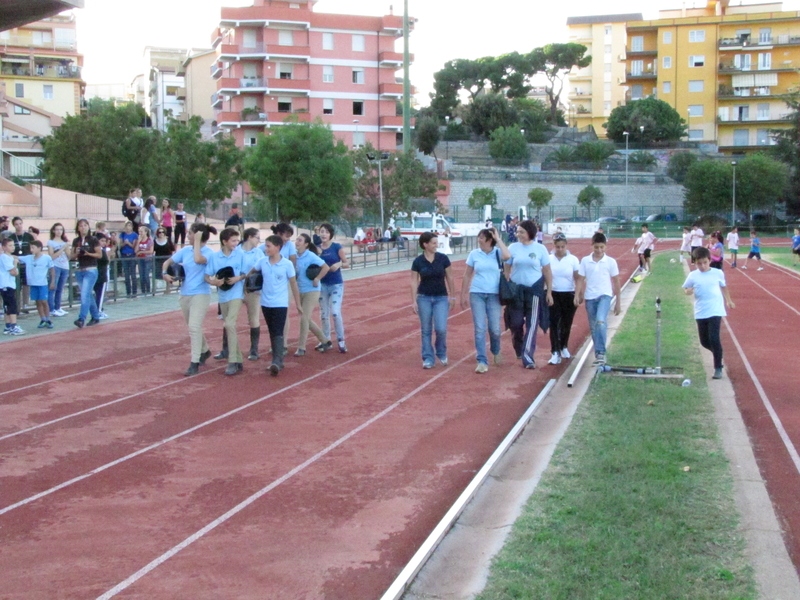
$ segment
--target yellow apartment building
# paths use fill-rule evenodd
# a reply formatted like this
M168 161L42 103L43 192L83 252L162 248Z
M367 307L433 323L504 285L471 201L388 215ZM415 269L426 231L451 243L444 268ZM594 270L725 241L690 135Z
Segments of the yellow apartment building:
M626 21L641 21L642 14L617 14L573 17L568 17L569 42L582 44L588 49L586 54L592 56L592 63L586 68L573 71L568 77L566 95L569 103L568 116L570 126L584 127L591 124L599 136L604 138L605 132L603 126L612 110L625 102L625 89L617 84L625 78L625 64L619 61L619 57L624 55L626 44Z
M625 56L625 76L619 83L627 88L626 99L632 101L650 96L664 100L676 109L688 123L689 140L715 143L723 153L740 154L773 144L769 130L789 126L781 119L789 112L781 96L797 88L800 81L800 11L782 11L782 3L730 5L729 0L707 0L704 7L660 11L658 20L627 23L627 46Z
M80 113L85 83L80 75L84 57L77 52L75 17L69 12L0 32L0 82L5 83L6 96L26 102L62 117Z

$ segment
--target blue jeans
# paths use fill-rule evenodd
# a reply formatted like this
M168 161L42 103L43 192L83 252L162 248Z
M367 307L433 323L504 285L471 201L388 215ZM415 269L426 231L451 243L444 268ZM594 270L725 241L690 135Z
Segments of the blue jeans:
M94 286L98 277L98 272L96 268L83 271L79 270L75 272L76 281L80 289L80 297L81 299L79 319L84 321L88 313L94 319L99 319L100 315L97 306L94 293Z
M321 326L325 338L329 340L332 339L330 335L330 322L331 316L333 317L337 340L342 342L345 338L345 335L341 310L343 298L344 284L329 284L321 283L320 288L320 300Z
M470 293L470 304L473 320L475 344L477 355L477 363L488 364L488 359L486 353L485 341L488 321L488 328L490 343L490 350L493 355L499 355L501 347L501 306L499 300L499 294L493 293Z
M121 259L125 282L126 294L129 297L137 295L137 286L136 269L137 259L134 257L125 257L124 255Z
M151 257L143 257L139 258L138 257L141 290L143 295L149 294L151 291L152 265L153 266Z
M55 288L49 290L48 300L49 310L52 313L61 307L61 301L64 287L68 279L69 273L69 269L57 267L54 269L55 273Z
M447 322L449 310L449 296L433 296L417 295L417 302L418 313L421 325L421 347L423 363L434 363L437 356L440 360L447 360L447 347L446 343L447 331ZM436 334L435 351L431 343L433 330Z
M595 353L606 353L607 319L610 308L611 296L603 295L590 300L586 298L585 302Z

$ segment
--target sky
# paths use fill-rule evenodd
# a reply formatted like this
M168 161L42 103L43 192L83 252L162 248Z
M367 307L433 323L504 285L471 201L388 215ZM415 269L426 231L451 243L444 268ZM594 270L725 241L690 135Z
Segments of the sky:
M550 3L527 0L492 0L484 3L473 0L408 0L410 15L417 19L410 41L410 51L416 56L410 74L412 84L418 88L417 100L422 106L429 103L428 94L432 91L433 73L441 69L447 60L498 55L513 51L526 52L548 43L568 41L566 17L600 14L642 13L645 19L657 18L658 9L680 7L684 0L610 0L601 3L594 0L573 0ZM85 0L85 8L76 10L79 52L84 54L83 78L88 84L129 83L144 70L144 46L209 48L211 33L218 26L221 6L252 6L251 0ZM374 15L388 14L391 4L397 16L403 12L403 0L318 0L315 12ZM799 10L800 0L784 1L784 10ZM686 7L693 7L693 0L685 0ZM403 48L401 38L397 43L398 52ZM699 7L706 0L694 0Z

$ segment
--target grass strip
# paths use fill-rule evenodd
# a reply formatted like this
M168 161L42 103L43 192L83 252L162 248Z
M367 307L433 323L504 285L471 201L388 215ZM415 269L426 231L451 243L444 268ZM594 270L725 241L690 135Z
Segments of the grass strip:
M720 442L701 362L691 304L680 288L685 278L680 261L670 262L677 252L657 256L653 275L645 279L608 351L609 365L653 366L655 350L655 297L662 298L662 366L682 367L693 385L681 388L679 381L634 379L602 374L593 383L541 481L515 525L504 548L493 561L489 581L479 600L516 599L616 599L748 599L757 597L751 568L744 557L744 539L738 528L731 473Z

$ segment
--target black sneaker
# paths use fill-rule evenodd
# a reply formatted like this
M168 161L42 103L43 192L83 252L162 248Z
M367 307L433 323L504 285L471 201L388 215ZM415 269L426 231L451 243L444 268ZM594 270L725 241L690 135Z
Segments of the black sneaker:
M83 328L85 323L84 322L82 319L76 319L78 320L74 321L74 325L78 328Z
M237 374L241 371L240 370L238 363L228 363L228 364L225 371L224 370L224 375L228 376L232 376Z
M199 363L192 362L187 370L185 371L184 376L191 376L195 375L199 373Z
M316 350L323 353L332 348L332 341L326 341L328 342L321 343L316 346L315 349Z
M712 378L713 379L717 380L722 379L722 373L723 369L721 368L715 368Z
M228 358L228 354L224 351L220 351L220 353L219 353L213 357L216 360L223 360Z
M277 364L273 363L272 363L268 369L270 373L273 377L277 376L280 370L280 368Z
M96 325L100 323L100 320L95 318L92 318L87 324L87 326L92 326Z
M208 351L204 352L200 355L199 362L200 365L204 364L211 355L212 354L210 350L206 350Z

